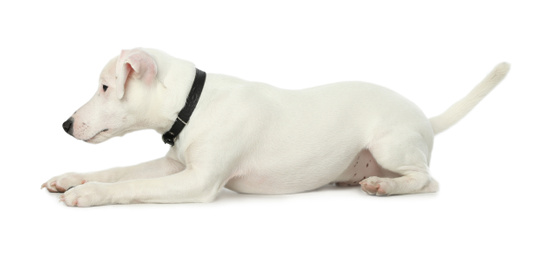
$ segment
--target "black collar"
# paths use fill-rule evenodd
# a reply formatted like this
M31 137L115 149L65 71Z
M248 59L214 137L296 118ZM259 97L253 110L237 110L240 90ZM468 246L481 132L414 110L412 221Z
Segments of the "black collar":
M175 142L175 139L180 133L189 121L192 114L197 104L205 83L206 77L206 73L196 68L196 73L194 81L186 101L185 105L179 113L177 118L169 131L163 134L162 138L164 142L173 146Z

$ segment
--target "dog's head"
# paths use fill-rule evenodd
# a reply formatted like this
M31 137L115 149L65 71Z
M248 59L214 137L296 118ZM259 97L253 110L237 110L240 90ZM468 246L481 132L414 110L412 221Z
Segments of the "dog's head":
M132 49L134 50L123 51L121 55L111 60L104 68L100 76L98 89L95 95L69 118L63 125L64 130L69 134L80 140L91 143L99 143L115 136L120 136L135 130L148 128L150 115L147 114L156 110L156 89L159 83L157 79L157 65L153 57L141 49Z

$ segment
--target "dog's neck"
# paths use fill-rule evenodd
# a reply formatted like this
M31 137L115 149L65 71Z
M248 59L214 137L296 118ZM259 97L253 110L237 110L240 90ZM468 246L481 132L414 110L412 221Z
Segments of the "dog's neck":
M206 73L196 68L195 77L192 86L188 95L184 106L179 113L171 128L167 132L162 135L163 142L171 145L172 147L175 143L175 140L180 133L183 129L189 122L192 114L197 105L205 83L206 77Z

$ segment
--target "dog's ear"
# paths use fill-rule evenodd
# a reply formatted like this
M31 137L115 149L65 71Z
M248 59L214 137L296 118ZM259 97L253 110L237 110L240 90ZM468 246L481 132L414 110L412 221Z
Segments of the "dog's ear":
M134 49L132 50L123 50L120 55L116 65L116 92L119 99L123 98L125 91L127 79L131 75L141 80L147 85L151 85L155 79L157 74L157 66L153 58L147 53L141 49Z

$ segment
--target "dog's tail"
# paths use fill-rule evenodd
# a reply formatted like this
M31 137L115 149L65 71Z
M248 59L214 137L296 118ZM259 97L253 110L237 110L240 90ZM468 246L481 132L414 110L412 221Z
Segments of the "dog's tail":
M506 62L499 64L487 75L485 79L481 82L466 96L454 104L441 114L437 116L430 118L430 121L435 134L442 132L456 123L461 119L469 112L496 86L503 80L509 71L510 65Z

